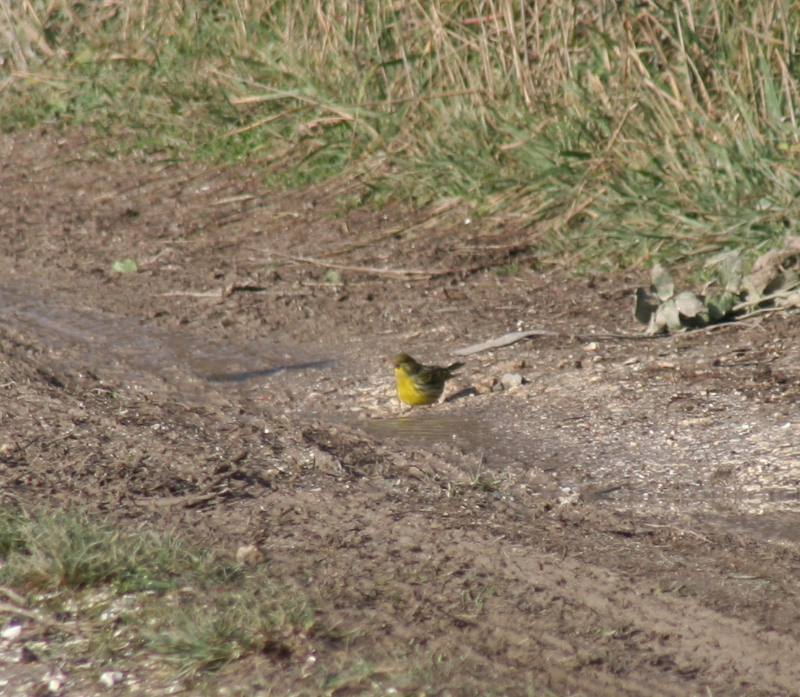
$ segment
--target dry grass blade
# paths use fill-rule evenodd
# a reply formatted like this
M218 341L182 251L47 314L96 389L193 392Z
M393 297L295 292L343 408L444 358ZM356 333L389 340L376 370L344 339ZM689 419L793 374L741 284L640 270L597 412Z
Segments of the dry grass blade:
M61 621L48 617L41 613L23 608L9 603L0 602L0 613L5 613L14 616L20 616L34 621L46 627L53 628L73 634L81 632L75 622Z
M421 278L426 279L438 275L443 275L455 272L452 270L435 270L429 271L418 269L388 269L379 267L361 266L334 263L324 259L318 259L309 257L288 255L272 252L272 256L276 256L281 258L300 263L304 263L336 269L376 275L380 275L401 278Z

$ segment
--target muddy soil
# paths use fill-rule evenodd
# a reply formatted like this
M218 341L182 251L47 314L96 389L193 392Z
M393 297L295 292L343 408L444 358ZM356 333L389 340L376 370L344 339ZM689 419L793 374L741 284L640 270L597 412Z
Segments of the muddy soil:
M645 282L646 271L577 279L537 254L536 233L510 218L472 220L468 207L446 200L419 212L399 205L379 212L361 204L362 184L336 180L309 190L277 193L260 186L258 169L108 157L108 143L42 129L0 139L0 495L5 506L78 505L99 518L181 532L232 554L242 545L257 545L276 576L314 595L321 624L337 627L346 642L308 637L275 656L246 657L212 676L202 689L214 694L601 695L800 695L800 553L799 313L784 312L672 337L643 339L630 316L631 290ZM547 330L513 344L472 354L439 405L410 410L396 402L388 357L402 350L426 362L453 362L455 351L513 331ZM9 694L42 694L41 680L58 668L62 694L107 694L96 678L107 666L19 664L19 646L5 642L0 651L0 680ZM131 661L116 694L200 689L190 681L178 683ZM336 684L319 678L355 661L379 668ZM135 259L137 272L116 273L113 263Z

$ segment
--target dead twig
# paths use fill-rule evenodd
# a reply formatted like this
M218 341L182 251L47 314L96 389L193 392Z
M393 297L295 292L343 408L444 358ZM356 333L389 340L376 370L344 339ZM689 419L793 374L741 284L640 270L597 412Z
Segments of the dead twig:
M227 487L217 491L194 495L165 497L146 499L138 499L134 500L135 505L146 506L157 508L167 508L179 506L187 508L192 508L221 496L224 496L231 491Z
M321 259L309 257L288 255L273 252L272 255L300 263L306 263L314 265L343 270L402 278L414 277L426 279L455 272L452 270L443 270L427 271L419 269L388 269L376 267L348 265L335 263Z
M0 594L8 598L19 605L25 605L27 604L24 598L18 593L12 589L6 586L0 586Z
M0 602L0 613L6 613L25 617L45 626L56 628L59 630L74 634L80 632L74 622L60 622L35 611L29 610L10 603Z
M568 338L577 338L583 341L620 339L627 340L648 340L656 338L666 338L667 335L656 335L613 333L599 333L589 334L557 331L541 329L528 330L508 333L499 337L452 351L453 355L466 356L496 348L507 346L532 336L546 336Z
M217 290L201 292L183 291L170 291L156 294L160 296L181 296L201 298L205 298L220 299L224 297L224 289L219 289Z
M397 226L368 238L359 240L329 252L325 252L322 257L338 256L359 249L370 246L377 243L400 234L414 227L413 225L407 225L403 226Z
M673 525L663 524L643 523L645 527L669 529L682 534L689 534L707 543L712 544L711 540L705 536L692 530L678 527Z
M507 346L529 337L537 335L542 336L562 336L559 332L547 330L530 330L524 331L512 332L496 338L453 351L454 355L465 356L496 348Z

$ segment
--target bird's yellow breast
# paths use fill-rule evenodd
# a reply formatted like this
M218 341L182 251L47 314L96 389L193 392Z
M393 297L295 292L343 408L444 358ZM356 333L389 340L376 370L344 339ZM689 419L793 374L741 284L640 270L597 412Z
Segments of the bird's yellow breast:
M410 405L427 405L436 402L441 395L443 388L443 380L440 386L425 385L424 390L417 385L413 377L408 375L401 366L395 369L397 388L397 393L400 400Z

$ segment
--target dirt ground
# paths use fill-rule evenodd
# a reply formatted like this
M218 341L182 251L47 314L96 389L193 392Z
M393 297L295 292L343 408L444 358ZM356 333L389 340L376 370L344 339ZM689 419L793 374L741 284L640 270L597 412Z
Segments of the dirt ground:
M296 584L316 597L318 620L348 640L307 637L274 656L250 656L225 667L202 687L211 694L596 695L800 695L800 437L798 421L800 313L787 311L672 337L643 338L631 318L631 291L646 282L645 269L614 277L575 278L549 269L537 254L536 233L509 219L471 219L468 207L446 200L419 212L400 206L378 211L362 205L359 181L336 181L297 193L264 191L257 168L209 167L172 161L108 159L106 143L43 129L0 138L0 495L6 505L77 504L99 518L184 533L234 554L241 545L257 545L276 578ZM0 683L9 694L43 694L40 681L57 668L64 677L60 694L163 694L196 690L130 661L114 690L98 685L97 675L108 666L19 664L19 645L0 645ZM438 406L407 410L395 400L389 356L403 350L426 362L453 362L453 351L518 330L550 331L507 346L472 354ZM355 661L380 668L321 689L321 677ZM131 257L139 267L133 274L112 271L112 263ZM410 663L420 666L415 678L397 671Z

